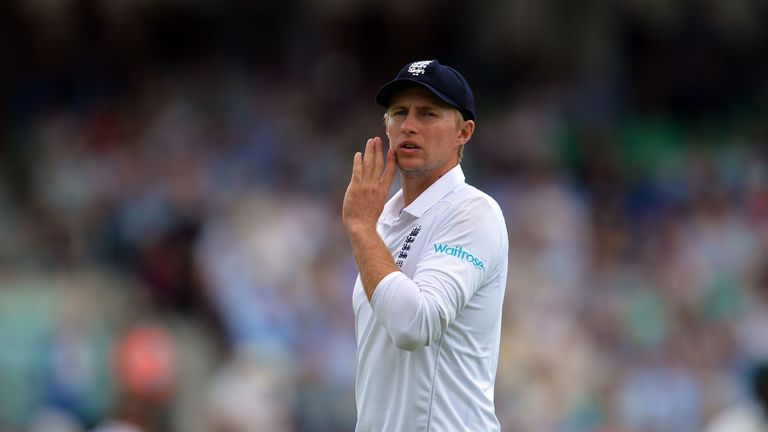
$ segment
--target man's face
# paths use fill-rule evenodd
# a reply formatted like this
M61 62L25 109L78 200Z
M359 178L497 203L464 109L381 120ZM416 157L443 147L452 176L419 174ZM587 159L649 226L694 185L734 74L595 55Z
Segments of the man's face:
M454 167L458 162L457 148L468 141L474 129L474 121L461 122L461 128L457 121L459 114L454 108L439 100L428 90L418 87L409 87L398 92L391 98L386 117L386 133L397 158L397 162L402 174L407 177L424 177L433 181Z

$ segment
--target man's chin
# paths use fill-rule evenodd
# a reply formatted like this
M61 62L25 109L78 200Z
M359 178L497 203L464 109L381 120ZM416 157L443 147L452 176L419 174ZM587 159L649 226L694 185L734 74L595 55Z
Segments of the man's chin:
M398 165L401 175L407 177L421 177L425 174L425 170L423 168L417 167L408 166L407 164Z

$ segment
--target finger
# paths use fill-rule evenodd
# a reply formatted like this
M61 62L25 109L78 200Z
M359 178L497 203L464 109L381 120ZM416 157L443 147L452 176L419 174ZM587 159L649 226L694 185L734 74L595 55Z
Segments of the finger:
M371 167L373 164L373 156L371 148L373 146L370 139L365 142L365 148L363 151L362 179L364 181L368 180L371 175Z
M382 140L378 137L373 138L374 150L374 170L373 175L379 178L381 177L383 172L384 166L384 158L382 154Z
M356 184L362 182L362 156L361 152L356 152L353 159L353 167L352 172L351 183Z
M381 182L388 188L390 187L394 179L396 172L396 159L394 150L390 147L387 152L387 157L386 166L384 170L383 174L381 178Z
M368 139L366 144L365 151L362 162L362 180L366 181L370 180L373 176L374 152L374 147L372 139Z

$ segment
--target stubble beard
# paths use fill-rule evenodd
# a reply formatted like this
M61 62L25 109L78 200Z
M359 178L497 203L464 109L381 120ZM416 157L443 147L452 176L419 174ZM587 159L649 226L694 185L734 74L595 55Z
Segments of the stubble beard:
M405 168L401 165L399 159L395 153L395 161L399 170L401 175L406 178L418 178L422 177L427 173L428 169L427 167Z
M401 175L404 177L409 178L419 178L424 177L424 176L428 170L425 168L416 168L404 169L401 167L399 167Z
M415 167L404 167L398 163L398 167L400 171L402 177L410 179L426 178L430 176L437 170L441 170L441 168L444 164L438 161L431 160L433 161L425 161L425 164Z

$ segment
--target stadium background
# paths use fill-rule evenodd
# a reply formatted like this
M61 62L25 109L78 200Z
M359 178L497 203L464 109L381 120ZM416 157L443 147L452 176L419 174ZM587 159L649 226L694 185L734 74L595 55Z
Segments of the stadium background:
M768 356L768 43L768 4L759 0L691 0L408 1L294 0L273 1L139 0L5 0L0 3L0 431L87 431L120 418L154 431L344 431L353 429L354 334L350 298L355 269L338 216L353 154L369 136L382 133L381 110L372 101L376 89L408 61L436 58L463 71L475 90L480 118L463 166L469 181L490 192L505 210L510 236L510 266L496 394L498 414L505 430L540 432L697 432L715 415L744 396L747 371Z

